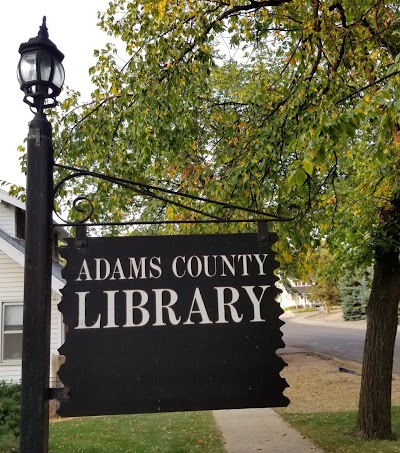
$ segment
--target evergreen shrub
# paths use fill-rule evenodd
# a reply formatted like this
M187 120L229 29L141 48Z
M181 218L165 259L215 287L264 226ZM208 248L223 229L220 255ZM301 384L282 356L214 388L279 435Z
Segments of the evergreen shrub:
M342 311L343 311L343 318L348 321L362 320L366 318L366 308L369 298L370 289L369 287L367 278L364 276L356 280L347 278L341 280L338 285L340 295Z
M18 451L18 442L20 431L20 384L11 384L0 381L0 453L14 453Z

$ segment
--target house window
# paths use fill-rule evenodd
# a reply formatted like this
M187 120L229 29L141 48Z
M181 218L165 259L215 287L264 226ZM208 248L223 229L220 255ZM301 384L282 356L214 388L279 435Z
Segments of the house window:
M4 303L2 309L2 361L15 360L21 360L22 356L22 340L23 318L23 304L17 303Z
M25 233L26 215L25 211L20 208L16 207L16 237L19 239L25 240Z

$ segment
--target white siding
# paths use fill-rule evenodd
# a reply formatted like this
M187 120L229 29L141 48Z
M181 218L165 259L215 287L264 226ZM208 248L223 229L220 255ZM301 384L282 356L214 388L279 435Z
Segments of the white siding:
M9 302L23 302L23 267L18 264L7 255L0 250L0 303ZM58 349L61 345L63 340L63 327L61 314L58 310L57 305L61 300L61 296L52 290L51 315L51 330L50 353L51 357L58 354ZM10 364L4 363L0 363L0 380L13 381L20 381L21 375L21 363L16 363ZM54 377L50 375L51 383ZM0 348L2 338L0 334Z
M16 364L10 365L5 365L1 364L0 367L0 381L12 382L16 382L19 383L21 379L21 365Z
M15 220L15 207L11 205L7 206L0 202L0 229L2 230L11 236L15 238L16 231Z
M277 300L280 304L283 309L290 306L297 306L297 301L293 296L293 295L289 293L286 289L284 285L283 285L279 282L278 281L276 285L281 291L282 292L278 295Z
M61 300L61 296L53 291L52 291L51 314L51 327L50 350L50 354L58 354L58 350L63 342L63 333L62 335L63 327L62 316L60 312L57 307Z
M12 301L16 301L23 302L23 268L17 263L4 253L0 251L0 302Z
M61 385L57 377L57 372L59 367L62 362L60 362L58 350L64 341L64 325L62 321L62 316L60 312L57 307L61 300L61 295L52 290L51 315L51 325L50 348L50 355L51 359L50 364L50 386L55 387Z

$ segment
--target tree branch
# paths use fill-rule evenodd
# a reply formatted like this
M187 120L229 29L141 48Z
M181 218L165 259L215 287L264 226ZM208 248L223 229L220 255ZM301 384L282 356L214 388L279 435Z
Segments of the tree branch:
M317 45L318 49L316 59L314 63L309 76L305 80L307 81L312 79L314 75L318 68L322 55L322 42L321 38L319 34L321 30L321 21L319 17L319 10L320 4L319 0L312 0L313 7L314 29L315 32L318 33L317 41Z
M346 30L348 27L345 12L343 7L341 3L335 3L329 7L329 11L331 12L335 10L335 9L339 11L339 14L341 19L342 27ZM343 37L339 54L336 60L333 64L332 67L334 72L336 72L343 58L345 50L346 43L348 35L348 33L345 33Z
M294 0L275 0L255 1L251 0L249 4L245 5L237 5L227 10L222 13L209 23L200 37L200 38L187 47L182 53L180 59L179 57L178 62L182 60L187 54L193 50L197 43L202 41L214 27L218 22L221 22L229 17L241 12L250 12L250 11L254 12L265 7L274 6L280 6L287 3L290 3Z
M400 70L398 70L381 78L376 80L373 82L369 84L354 91L348 95L336 101L334 105L337 105L343 102L348 99L349 99L363 91L384 81L398 74L400 74Z

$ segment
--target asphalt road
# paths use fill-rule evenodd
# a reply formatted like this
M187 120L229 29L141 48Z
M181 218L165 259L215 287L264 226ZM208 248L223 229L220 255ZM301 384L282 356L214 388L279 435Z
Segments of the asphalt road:
M365 329L336 327L307 323L302 323L294 322L286 318L285 324L282 328L283 334L283 339L287 347L297 347L306 349L312 352L316 352L361 363L365 337ZM400 338L397 334L394 358L394 372L400 375Z

